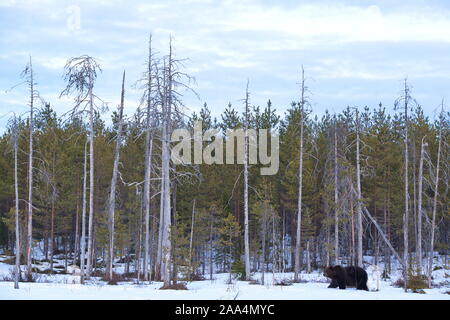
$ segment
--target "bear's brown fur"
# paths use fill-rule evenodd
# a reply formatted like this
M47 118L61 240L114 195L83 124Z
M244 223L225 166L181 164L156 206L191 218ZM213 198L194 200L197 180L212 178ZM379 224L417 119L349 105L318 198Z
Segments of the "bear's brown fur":
M333 288L346 289L347 286L351 287L355 287L359 290L364 290L368 291L367 283L368 277L367 272L363 269L359 267L355 266L342 267L338 265L339 266L329 266L325 268L324 275L332 280L328 288Z

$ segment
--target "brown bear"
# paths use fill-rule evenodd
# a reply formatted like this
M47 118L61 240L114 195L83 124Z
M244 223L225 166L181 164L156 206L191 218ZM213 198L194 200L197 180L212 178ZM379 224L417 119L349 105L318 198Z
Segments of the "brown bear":
M355 266L341 267L343 266L330 266L326 267L324 272L324 276L333 279L328 287L329 288L333 288L346 289L347 286L351 287L355 287L359 290L364 290L368 291L367 283L368 277L367 272L363 269L359 267Z

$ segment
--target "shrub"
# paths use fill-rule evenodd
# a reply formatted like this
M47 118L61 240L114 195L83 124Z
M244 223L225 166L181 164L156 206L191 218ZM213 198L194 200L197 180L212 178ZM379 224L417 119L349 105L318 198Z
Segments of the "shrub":
M94 270L92 273L91 271L91 276L94 277L104 277L105 273L101 270L99 269Z
M14 255L13 257L11 257L0 262L11 265L15 265L16 259ZM24 255L21 255L20 258L20 264L22 265L26 264L26 259Z
M184 282L177 282L179 283L174 283L167 286L164 286L159 289L161 290L189 290Z
M192 281L201 281L205 280L205 277L201 274L197 272L191 274L190 279Z
M105 275L103 276L103 280L108 282L107 283L107 284L112 285L116 285L121 281L125 281L125 279L122 274L117 274L119 273L112 272L112 276L113 277L109 278Z
M291 286L293 284L293 280L289 279L283 279L279 280L275 280L274 283L275 286ZM296 281L299 282L307 282L304 280L298 280L300 281Z
M408 278L406 288L411 290L414 293L425 293L424 289L428 288L427 280L426 276L419 274L417 275L410 275Z
M427 278L426 276L421 274L418 271L414 272L411 268L408 272L408 275L406 285L406 290L410 290L414 293L420 293L422 294L427 293L422 289L424 289L428 288ZM397 280L392 284L394 287L403 288L405 287L405 280L400 278Z
M246 280L245 279L245 267L242 261L238 260L233 262L231 271L235 279L242 281Z
M403 279L401 278L397 279L394 283L393 281L392 286L393 286L397 288L403 288L405 285L405 283Z

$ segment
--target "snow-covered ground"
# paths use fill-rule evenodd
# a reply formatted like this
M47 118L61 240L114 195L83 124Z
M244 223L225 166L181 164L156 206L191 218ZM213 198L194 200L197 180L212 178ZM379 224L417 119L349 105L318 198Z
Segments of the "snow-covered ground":
M450 295L445 292L450 292L450 270L442 269L432 273L438 288L425 289L426 294L405 293L402 288L396 288L391 285L398 277L393 276L390 280L380 282L380 290L367 292L350 288L343 290L327 288L329 282L319 271L309 274L301 274L302 280L307 282L297 283L287 286L275 286L274 281L288 280L293 278L293 273L275 274L275 279L271 273L265 273L265 285L253 284L242 281L234 281L231 285L227 284L228 274L214 274L214 280L195 281L187 283L188 290L158 290L162 286L161 282L138 284L131 282L121 282L117 285L108 285L99 278L95 278L85 285L67 283L70 279L70 275L39 275L38 282L32 283L20 283L20 289L14 289L12 281L0 281L0 299L30 299L34 300L51 299L143 299L156 300L173 299L194 300L237 299L260 300L312 300L317 299L368 300L407 300L414 299L425 300L429 299L450 300ZM10 273L13 266L1 262L6 257L0 257L0 280L10 277ZM375 282L370 279L368 285L372 291L375 287ZM257 280L261 279L261 274L254 274L253 279ZM45 262L40 268L46 268Z

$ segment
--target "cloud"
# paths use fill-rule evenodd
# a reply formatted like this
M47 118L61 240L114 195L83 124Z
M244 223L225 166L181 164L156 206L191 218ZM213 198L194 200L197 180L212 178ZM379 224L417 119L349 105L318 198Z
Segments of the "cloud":
M61 79L62 70L67 58L87 53L98 59L103 68L103 74L99 77L96 89L101 97L117 97L121 71L127 69L127 82L130 86L140 76L147 53L148 33L153 32L154 47L161 55L167 52L169 35L174 36L175 55L180 58L190 57L186 63L187 71L197 79L201 100L186 95L186 103L195 109L206 101L220 112L231 101L238 101L242 96L246 79L250 77L253 103L262 105L275 95L273 102L281 106L288 106L298 93L299 68L303 64L309 76L314 79L310 85L317 108L344 105L349 101L357 103L376 101L386 87L396 87L398 80L408 75L412 81L427 81L428 94L418 89L417 96L442 96L442 79L450 79L450 58L446 55L450 47L450 8L446 3L415 1L374 1L368 2L344 1L337 3L329 0L317 1L286 1L275 3L268 0L235 0L213 1L208 0L138 1L131 3L125 0L101 1L63 1L51 0L35 1L3 0L0 4L0 46L7 49L0 52L0 90L7 88L16 82L29 54L34 57L41 94L59 92L64 85ZM78 6L80 15L80 29L72 30L68 24L70 6ZM1 112L15 108L12 103L2 99ZM128 90L129 99L138 101L140 92ZM69 108L64 102L55 102L60 109ZM352 90L344 91L343 83Z

